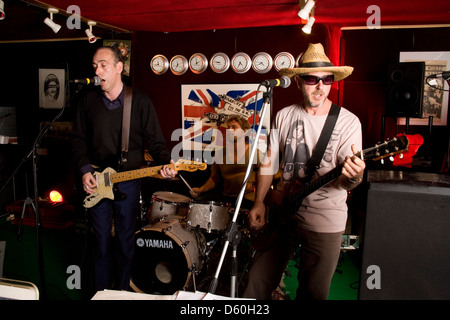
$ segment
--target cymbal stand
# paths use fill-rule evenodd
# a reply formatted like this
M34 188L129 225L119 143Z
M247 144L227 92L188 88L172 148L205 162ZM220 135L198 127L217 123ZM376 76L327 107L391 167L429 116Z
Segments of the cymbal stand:
M254 137L250 155L249 157L249 161L243 183L239 194L236 201L236 205L233 217L224 235L225 241L220 259L213 279L210 284L209 291L211 293L215 293L218 283L218 279L225 256L227 252L228 246L232 243L235 238L238 231L237 223L237 219L239 214L240 208L245 191L247 183L251 173L253 165L253 162L258 144L259 137L261 133L262 126L262 122L265 117L266 109L271 106L272 98L272 89L269 87L267 87L268 91L263 93L263 104L261 109L260 122L255 136ZM258 93L261 85L259 85L256 92ZM232 288L236 287L233 283ZM255 102L255 109L256 107L256 100ZM231 294L234 295L234 292Z

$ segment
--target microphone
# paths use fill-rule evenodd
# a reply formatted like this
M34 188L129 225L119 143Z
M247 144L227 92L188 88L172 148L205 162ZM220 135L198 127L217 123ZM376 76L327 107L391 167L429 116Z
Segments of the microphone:
M442 71L444 72L433 75L431 75L427 78L443 78L444 80L448 80L450 77L450 71Z
M74 83L85 84L89 85L90 84L94 84L96 86L100 85L101 81L101 79L97 76L96 76L92 78L79 79L71 80L68 82Z
M261 84L263 85L271 88L281 86L279 87L285 88L289 87L290 83L291 85L291 80L290 78L286 76L282 76L282 77L278 79L274 79L266 80Z

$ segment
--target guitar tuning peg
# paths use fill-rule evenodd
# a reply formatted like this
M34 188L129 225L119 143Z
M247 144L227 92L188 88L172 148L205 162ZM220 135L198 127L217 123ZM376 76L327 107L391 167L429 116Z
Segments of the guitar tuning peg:
M392 156L390 156L389 159L392 163L394 161L394 157Z
M400 153L399 156L400 159L403 159L403 153Z
M384 159L382 159L380 160L381 164L384 164Z

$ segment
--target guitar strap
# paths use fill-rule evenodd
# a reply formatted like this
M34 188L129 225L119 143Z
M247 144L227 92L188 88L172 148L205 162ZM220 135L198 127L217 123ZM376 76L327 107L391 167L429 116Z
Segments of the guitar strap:
M120 166L127 162L128 152L129 135L130 129L131 108L132 100L132 88L128 86L125 86L125 91L123 111L122 126L122 144L121 155Z
M329 141L336 122L340 112L340 107L333 103L328 114L327 118L318 141L311 157L305 165L305 169L307 173L307 181L309 181L317 168L318 168L326 147Z

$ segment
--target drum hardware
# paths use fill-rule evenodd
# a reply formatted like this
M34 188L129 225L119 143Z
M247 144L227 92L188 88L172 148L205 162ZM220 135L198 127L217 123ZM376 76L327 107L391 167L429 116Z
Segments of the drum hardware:
M199 273L196 267L196 265L197 264L193 263L191 268L189 268L189 270L193 276L192 278L193 282L194 292L198 291L197 290L196 284L195 277ZM184 289L186 286L183 288Z
M232 254L231 269L230 290L231 296L232 298L236 297L237 281L238 268L237 249L239 244L241 240L241 232L236 230L232 241Z
M184 249L188 246L190 242L188 241L184 242L186 243L181 244L181 248Z
M171 231L172 227L170 226L168 226L168 227L162 230L161 232L166 233L170 231Z

